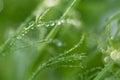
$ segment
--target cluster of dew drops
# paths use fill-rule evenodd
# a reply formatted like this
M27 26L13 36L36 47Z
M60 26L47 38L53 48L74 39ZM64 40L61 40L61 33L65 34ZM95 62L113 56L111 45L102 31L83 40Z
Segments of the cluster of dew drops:
M41 22L38 22L38 24L34 25L35 24L35 21L32 21L28 23L28 27L24 27L22 32L16 37L17 40L20 40L23 39L24 36L30 31L38 28L39 29L39 28L45 27L45 28L49 28L49 27L55 27L55 26L60 27L60 25L62 25L62 24L72 24L72 21L73 19L58 19L58 20L54 20L54 21L47 21L47 22L43 22L42 20ZM65 46L65 44L62 41L56 41L56 40L53 40L53 43L55 43L57 47L58 46L59 47ZM50 41L45 39L44 41ZM51 39L50 40L51 40ZM41 40L42 41L42 40Z
M46 27L46 28L50 27L59 26L65 23L70 23L70 20L72 19L60 19L58 20L45 22L40 22L36 25L33 24L36 22L32 21L29 23L29 27L24 27L24 28L23 32L19 35L18 34L17 39L23 39L21 38L25 36L25 34L26 34L31 30L33 30L35 28ZM32 26L33 25L35 26ZM33 27L30 27L31 26Z

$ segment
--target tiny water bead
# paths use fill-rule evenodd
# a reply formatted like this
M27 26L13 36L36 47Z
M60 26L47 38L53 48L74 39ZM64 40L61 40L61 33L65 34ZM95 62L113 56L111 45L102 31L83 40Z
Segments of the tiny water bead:
M82 22L76 19L67 19L66 22L68 24L75 25L73 26L77 27L82 25Z
M25 36L25 34L22 34L22 36Z
M57 21L56 22L56 23L58 26L66 22L65 19L61 19Z
M109 62L111 58L108 56L107 55L104 59L104 62L107 63Z
M61 19L61 23L65 23L65 19Z
M63 65L55 66L56 68L60 67L69 68L84 68L82 64L80 65Z
M58 20L57 25L61 25L61 22L59 21Z
M24 27L24 30L28 30L28 28Z
M48 21L48 22L42 22L42 24L40 23L40 26L45 26L45 27L54 27L55 25L60 25L62 24L65 23L65 20L60 21L62 20ZM43 24L43 25L42 25Z
M104 62L107 63L109 63L112 59L115 63L120 64L120 51L116 49L109 47L108 48L106 51L106 53L110 54L104 57Z
M17 39L21 39L23 37L19 36L18 35Z
M59 0L44 0L44 3L46 7L52 7L58 4L59 2Z
M61 25L61 24L65 23L65 19L58 19L60 20L51 21L39 23L40 25L44 26L48 27L57 25ZM43 24L44 25L42 25L42 24Z
M44 23L40 23L35 26L38 28L39 28L43 26L45 26L45 24Z
M21 34L16 38L19 39L20 39L24 36L31 30L36 29L34 28L39 28L43 29L40 27L47 27L45 28L51 27L58 26L63 24L67 22L67 19L62 19L64 18L60 19L52 21L52 20L44 22L46 21L43 21L37 23L39 24L35 24L35 21L31 21L29 24L28 22L29 26L28 27L24 27L24 29ZM62 42L61 44L59 41L58 46L62 46Z
M48 27L51 25L47 24L44 26Z
M25 31L25 34L27 34L27 31Z
M59 47L63 46L63 44L60 40L57 44L58 48Z
M42 26L48 27L52 27L53 26L54 28L55 25L59 25L58 26L67 22L67 20L63 19L59 19L57 20L51 21L53 20L48 21L44 22L46 21L43 22L43 21L37 24L37 26L38 28Z
M56 46L60 47L64 46L64 44L61 40L55 39L51 42L54 43Z
M55 26L55 23L51 23L50 26Z
M31 27L32 31L34 28L35 27Z
M110 39L113 40L114 38L114 36L111 36Z
M110 55L111 59L113 59L115 61L120 63L120 52L116 50L113 50Z

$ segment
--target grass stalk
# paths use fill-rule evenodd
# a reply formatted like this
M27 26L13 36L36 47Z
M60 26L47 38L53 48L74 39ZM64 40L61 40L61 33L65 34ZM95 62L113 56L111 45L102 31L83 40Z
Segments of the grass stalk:
M73 51L77 48L83 43L85 36L83 35L78 43L73 47L62 54L56 57L51 59L46 62L45 62L36 69L32 74L29 79L30 80L34 80L39 73L46 67L50 64L49 63L56 61L57 59L66 55Z
M113 66L114 65L114 61L111 60L105 67L106 68L103 68L101 72L93 79L95 80L102 80L102 79Z

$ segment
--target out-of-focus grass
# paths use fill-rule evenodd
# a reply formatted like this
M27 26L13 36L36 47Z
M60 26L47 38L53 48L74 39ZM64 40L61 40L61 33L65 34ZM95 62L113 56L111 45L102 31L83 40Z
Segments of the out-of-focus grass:
M120 15L119 10L120 1L118 0L60 0L4 0L0 0L0 48L0 80L29 80L27 79L34 80L32 79L39 80L119 80L119 60L120 62L119 55L120 57L119 51L120 41L119 43L120 38L119 31L119 19ZM70 6L73 1L77 1L74 6ZM69 12L65 11L69 9Z

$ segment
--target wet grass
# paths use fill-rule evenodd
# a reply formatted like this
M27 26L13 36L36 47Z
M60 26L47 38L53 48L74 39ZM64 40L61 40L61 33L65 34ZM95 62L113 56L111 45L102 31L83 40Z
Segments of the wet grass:
M15 13L12 14L11 9L5 9L9 6L9 2L4 1L4 7L0 14L0 22L1 30L1 38L0 45L1 43L0 50L0 80L120 80L119 74L120 73L119 68L120 55L119 48L120 32L119 34L120 26L120 15L119 8L117 8L117 4L114 7L117 9L112 9L112 12L107 11L107 7L111 4L111 1L102 1L98 3L97 1L93 1L89 2L90 1L70 0L72 1L66 0L50 0L40 1L36 0L34 1L30 0L30 4L35 4L33 8L30 11L22 12L28 14L28 16L23 16L16 13L20 18L10 18L10 16L15 17ZM6 15L7 11L10 12L11 10L11 14ZM97 3L102 8L97 8ZM26 9L30 7L26 5ZM13 8L13 12L17 10ZM21 12L23 8L18 8L20 9ZM28 4L26 0L25 4ZM113 3L119 3L116 1ZM17 4L21 4L16 2L15 2ZM15 19L18 20L18 21L13 20ZM103 3L107 3L106 5Z

